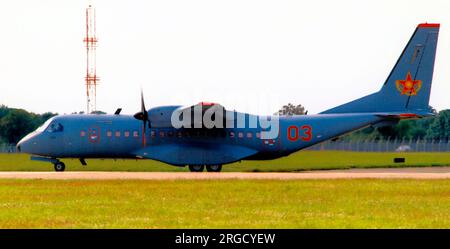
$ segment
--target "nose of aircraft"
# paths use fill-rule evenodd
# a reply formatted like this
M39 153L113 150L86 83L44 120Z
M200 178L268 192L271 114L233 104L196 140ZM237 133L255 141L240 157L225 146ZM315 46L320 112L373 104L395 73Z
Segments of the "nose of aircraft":
M19 152L23 152L32 154L33 152L33 139L35 135L34 133L30 133L19 141L16 147Z

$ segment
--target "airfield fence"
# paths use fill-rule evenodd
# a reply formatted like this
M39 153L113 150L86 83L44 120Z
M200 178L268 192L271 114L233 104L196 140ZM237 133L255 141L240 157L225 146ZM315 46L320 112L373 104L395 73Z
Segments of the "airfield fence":
M14 144L0 144L0 153L15 153L17 152L16 145Z
M358 152L391 152L400 151L423 152L450 152L450 139L440 139L436 140L426 139L362 139L358 140L347 140L327 141L308 148L308 150L314 150L318 151L325 150L351 151ZM0 144L0 153L17 153L16 144Z
M448 139L375 139L362 139L360 140L349 140L327 141L308 148L310 150L334 150L343 151L366 152L391 152L400 151L423 152L450 152L450 140Z

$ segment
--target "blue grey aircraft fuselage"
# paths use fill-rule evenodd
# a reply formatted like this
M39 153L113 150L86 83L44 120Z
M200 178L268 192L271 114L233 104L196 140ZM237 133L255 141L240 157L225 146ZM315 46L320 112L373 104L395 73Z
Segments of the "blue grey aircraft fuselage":
M261 160L281 157L310 146L371 125L385 125L394 124L403 118L418 118L433 115L429 104L429 100L437 41L439 24L419 24L380 91L328 110L316 115L271 117L277 120L276 126L267 127L260 124L249 126L250 120L259 120L268 118L235 112L224 111L232 117L244 117L245 125L240 127L235 118L231 125L218 128L175 128L171 121L172 113L183 108L179 106L165 106L153 108L147 111L142 99L141 112L134 115L61 115L52 118L34 132L28 135L18 143L18 149L34 155L32 159L53 162L57 171L64 171L64 165L58 158L80 158L83 164L85 158L138 158L158 160L176 166L189 166L191 171L203 171L205 165L208 171L220 171L222 165L242 160ZM269 129L275 129L276 136L269 138L261 135ZM199 103L201 108L215 105Z

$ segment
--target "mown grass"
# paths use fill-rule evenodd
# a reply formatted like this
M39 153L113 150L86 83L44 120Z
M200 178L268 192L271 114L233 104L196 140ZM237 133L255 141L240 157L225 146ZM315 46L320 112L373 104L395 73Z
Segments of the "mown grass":
M325 169L363 168L380 167L396 167L419 166L445 166L450 165L450 153L433 153L419 152L397 153L357 152L331 151L302 151L280 159L264 161L244 161L223 166L223 171L233 172L242 171L295 171ZM66 170L71 171L160 171L174 172L189 171L185 168L173 167L163 163L151 160L113 160L87 159L88 167L81 166L80 162L76 159L63 159L66 165ZM23 154L0 154L0 171L53 171L53 165L49 163L32 161L29 160L29 155ZM407 163L393 163L394 157L405 157Z
M156 181L122 180L104 181L82 180L0 180L0 228L450 228L450 180L354 180L295 180L281 181L273 180L210 180Z

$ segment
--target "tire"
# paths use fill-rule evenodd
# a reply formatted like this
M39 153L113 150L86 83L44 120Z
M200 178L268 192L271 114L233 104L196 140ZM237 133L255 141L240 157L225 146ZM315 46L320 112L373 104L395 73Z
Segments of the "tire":
M204 165L189 165L189 170L192 172L203 172L204 168Z
M62 162L57 162L59 163L55 163L54 166L55 171L60 172L64 171L65 169L65 164Z
M218 164L216 165L207 165L206 168L208 172L220 172L222 168L222 165Z

